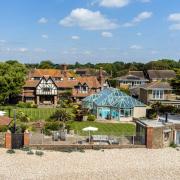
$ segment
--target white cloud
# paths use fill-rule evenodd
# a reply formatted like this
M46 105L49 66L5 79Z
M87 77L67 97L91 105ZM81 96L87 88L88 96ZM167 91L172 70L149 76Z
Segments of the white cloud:
M171 24L169 28L171 30L180 30L180 13L172 13L174 14L170 14L168 18L168 21L173 22L172 26Z
M48 39L50 37L46 34L42 34L41 37L45 39Z
M14 51L21 52L27 52L29 50L26 48L18 48L13 50L16 50Z
M0 43L7 43L7 41L5 40L0 40Z
M151 18L153 13L151 12L143 11L145 12L142 12L135 17L134 17L132 21L129 22L124 24L123 26L125 27L129 27L134 26L143 21L147 19Z
M80 38L81 37L75 35L71 37L73 40L79 40Z
M64 26L67 27L78 26L84 28L82 29L93 30L101 30L114 29L118 27L118 25L114 22L111 20L107 18L98 11L94 12L87 9L82 8L78 8L71 11L70 15L61 20L60 20L59 24Z
M138 0L143 3L147 3L151 2L151 0Z
M142 49L142 46L138 45L131 45L130 48L131 49L139 50Z
M130 3L130 0L100 0L100 4L99 2L100 6L107 7L118 7L118 8L126 6Z
M102 32L101 35L102 37L109 38L113 37L113 34L110 32Z
M47 51L45 49L41 48L35 48L34 51L38 53L45 53Z
M135 34L138 36L142 36L142 34L143 33L139 32Z
M42 24L46 24L48 21L48 19L44 17L43 17L39 19L38 22L38 23Z
M153 50L152 49L151 54L157 54L160 53L156 50Z
M172 13L174 14L170 14L168 18L169 21L176 22L180 22L180 13Z
M169 28L171 30L180 30L180 23L176 24L172 24Z
M87 50L83 52L83 54L88 55L92 54L92 52L88 50Z

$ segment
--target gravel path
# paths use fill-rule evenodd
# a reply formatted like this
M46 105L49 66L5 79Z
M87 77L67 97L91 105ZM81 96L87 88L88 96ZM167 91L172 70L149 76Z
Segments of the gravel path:
M180 152L172 148L167 148L165 149L154 150L142 149L116 149L112 150L96 151L88 150L84 153L77 152L69 153L58 152L44 151L45 154L41 157L34 155L27 155L26 152L18 151L14 154L7 154L5 149L0 149L0 179L16 180L28 180L32 179L45 180L65 179L70 180L76 179L89 180L109 180L113 179L126 180L132 180L136 179L141 180L150 180L148 179L156 180L160 179L164 180L168 179L175 180L175 179L180 180Z

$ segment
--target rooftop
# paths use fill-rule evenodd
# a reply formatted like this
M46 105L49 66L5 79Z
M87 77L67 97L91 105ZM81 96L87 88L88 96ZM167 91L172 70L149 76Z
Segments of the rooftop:
M154 89L161 89L172 90L172 89L171 85L167 82L156 81L154 82L148 83L141 86L139 87L142 88L151 90Z
M176 76L176 75L175 71L171 70L149 70L147 71L150 79L169 79L177 77Z
M83 100L84 103L88 103L90 105L91 103L91 107L92 107L94 103L97 107L98 106L112 107L120 109L121 108L130 108L139 107L143 107L147 106L145 105L139 101L135 99L123 92L118 89L114 88L107 88L102 91L100 91L100 92L87 97L84 99Z

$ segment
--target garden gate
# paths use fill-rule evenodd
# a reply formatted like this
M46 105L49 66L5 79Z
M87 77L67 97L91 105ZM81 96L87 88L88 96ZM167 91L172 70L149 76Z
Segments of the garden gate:
M24 145L24 134L22 133L12 133L12 149L19 149L23 147Z

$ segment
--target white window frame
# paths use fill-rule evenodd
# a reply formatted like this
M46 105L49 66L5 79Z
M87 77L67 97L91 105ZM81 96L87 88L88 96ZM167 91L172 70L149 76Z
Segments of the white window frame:
M164 90L158 89L154 90L152 90L152 93L153 99L158 100L164 100ZM163 94L161 94L161 93L162 93ZM162 95L162 98L161 96Z

